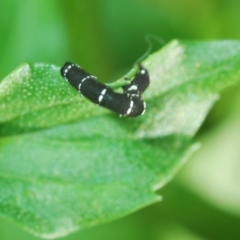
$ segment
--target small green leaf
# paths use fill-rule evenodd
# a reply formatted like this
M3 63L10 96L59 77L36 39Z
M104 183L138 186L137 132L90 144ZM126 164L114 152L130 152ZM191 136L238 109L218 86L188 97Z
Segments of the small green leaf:
M173 41L158 52L149 57L143 64L150 71L151 83L143 96L147 103L147 110L145 115L135 119L120 118L107 110L96 106L83 98L79 97L79 93L61 78L58 67L46 64L25 64L0 82L0 193L0 213L36 235L45 238L54 238L64 236L71 232L118 218L161 199L155 192L170 180L192 152L197 148L190 141L203 122L210 108L218 98L219 91L239 83L240 79L240 41L206 42L185 42ZM128 75L132 76L135 69Z

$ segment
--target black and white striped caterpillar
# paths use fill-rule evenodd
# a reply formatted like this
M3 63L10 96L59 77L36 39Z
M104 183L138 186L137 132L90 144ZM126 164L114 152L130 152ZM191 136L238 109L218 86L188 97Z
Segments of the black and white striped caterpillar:
M114 112L119 114L124 117L136 117L140 115L144 114L146 107L146 103L142 99L142 94L146 89L150 83L148 71L141 65L139 65L139 71L129 85L123 86L123 93L118 93L105 84L98 82L96 77L90 74L77 65L67 61L61 69L61 75L76 89L80 92L80 94L87 98L91 101Z

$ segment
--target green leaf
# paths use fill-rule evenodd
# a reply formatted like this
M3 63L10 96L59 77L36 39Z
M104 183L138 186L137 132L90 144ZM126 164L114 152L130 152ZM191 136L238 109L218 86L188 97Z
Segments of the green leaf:
M95 106L84 99L79 97L79 93L69 86L69 85L60 75L60 68L52 65L41 63L35 64L25 64L21 66L0 82L0 120L1 128L0 132L5 135L8 134L14 134L17 132L25 132L40 128L44 128L56 125L70 121L95 115L98 113Z
M240 113L239 108L240 100L239 87L234 89L235 95L233 95L233 91L230 92L231 96L231 104L228 105L228 114L221 123L209 131L208 131L201 135L199 140L203 143L204 148L197 152L184 169L179 179L187 187L197 194L206 201L223 211L236 216L239 218L240 214L240 202L239 179L239 164L240 154L239 150L240 134ZM223 103L218 105L223 106Z
M25 64L0 82L0 152L0 213L34 234L44 238L54 238L64 236L71 232L118 218L161 199L155 192L169 181L197 146L191 144L191 140L203 122L210 108L218 98L219 91L239 83L240 77L240 41L206 42L185 42L173 41L161 50L148 58L143 64L149 71L151 78L151 84L144 95L147 105L147 110L145 115L135 119L120 118L107 110L96 106L83 98L67 83L60 76L59 67L46 64ZM132 75L135 69L127 75Z

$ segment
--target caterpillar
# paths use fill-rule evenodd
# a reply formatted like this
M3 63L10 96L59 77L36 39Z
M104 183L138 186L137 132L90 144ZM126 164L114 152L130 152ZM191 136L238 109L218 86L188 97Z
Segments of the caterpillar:
M105 84L98 82L96 77L90 74L77 65L67 61L61 69L61 75L76 89L85 97L94 103L106 108L118 114L123 117L136 117L140 115L144 114L146 107L146 103L142 99L142 94L146 89L150 82L148 71L141 65L138 65L139 71L130 83L130 84L123 87L123 93L116 92L111 88Z

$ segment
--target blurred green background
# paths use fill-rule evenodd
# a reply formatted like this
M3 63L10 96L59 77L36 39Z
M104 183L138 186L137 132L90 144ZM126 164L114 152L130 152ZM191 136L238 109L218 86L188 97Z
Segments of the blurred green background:
M240 1L234 0L103 0L76 1L50 0L1 0L0 5L1 12L0 17L0 80L23 62L43 62L52 63L60 66L67 60L78 63L83 67L103 81L114 81L129 70L137 59L146 51L147 47L144 37L150 33L155 34L166 43L175 38L196 40L229 39L240 39ZM84 239L158 240L163 239L171 240L206 239L240 239L240 143L240 113L239 108L240 100L239 87L224 93L221 99L211 112L195 140L202 142L202 147L189 161L183 168L174 180L159 192L163 197L163 201L148 207L124 218L111 223L78 232L62 238L67 240ZM0 224L0 240L39 239L27 233L1 217ZM162 47L158 42L154 42L154 51Z

